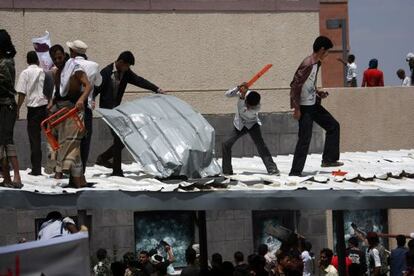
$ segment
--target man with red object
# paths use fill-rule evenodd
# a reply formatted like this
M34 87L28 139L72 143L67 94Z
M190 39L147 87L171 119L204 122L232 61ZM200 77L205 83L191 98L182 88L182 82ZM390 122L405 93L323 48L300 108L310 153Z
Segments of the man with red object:
M55 92L53 100L53 106L51 110L55 112L63 108L67 108L71 109L75 106L79 111L79 117L83 119L84 104L88 96L92 89L85 72L77 62L73 58L65 62L65 54L62 45L53 45L49 51L53 62L57 68L54 78L55 80ZM68 119L58 125L57 129L60 147L57 153L57 162L55 178L61 178L63 173L67 173L71 176L69 184L77 188L85 187L87 184L84 175L80 153L80 143L84 133L78 129L74 120ZM52 107L50 102L49 107Z

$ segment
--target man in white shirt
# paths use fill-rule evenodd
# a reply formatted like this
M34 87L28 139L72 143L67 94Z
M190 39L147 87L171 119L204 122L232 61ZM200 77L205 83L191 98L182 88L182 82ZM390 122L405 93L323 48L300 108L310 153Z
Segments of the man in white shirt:
M368 232L366 238L368 242L369 246L368 254L369 260L369 270L371 276L383 276L387 275L388 271L388 255L384 247L380 243L378 234L374 232Z
M345 65L346 65L346 72L347 86L350 87L357 87L357 66L355 62L355 56L351 54L351 55L348 56L347 64L343 59L340 58L336 59Z
M231 149L233 145L239 138L248 133L251 137L255 144L258 152L269 174L275 175L279 175L280 173L263 139L260 128L261 122L258 116L258 113L260 109L260 96L257 92L248 90L247 83L242 83L241 85L229 90L225 94L226 97L238 97L237 107L233 124L234 124L233 130L228 140L225 141L222 145L222 166L223 174L229 175L233 174L231 162Z
M325 248L321 250L320 255L320 275L323 276L337 276L339 275L337 270L331 263L333 255L333 253L331 249Z
M302 176L302 172L304 168L312 136L312 130L314 122L320 126L326 131L324 148L322 156L322 167L336 167L344 165L338 161L340 156L339 148L340 146L340 125L330 113L321 104L321 100L329 95L328 92L318 90L316 86L319 69L323 61L328 55L330 50L333 46L332 40L324 36L320 36L315 39L313 46L313 53L304 59L297 69L290 85L291 89L290 94L291 108L293 108L293 118L298 121L299 126L298 139L296 146L291 170L289 176Z
M402 80L401 86L405 87L410 86L411 86L411 79L408 75L407 77L406 74L404 70L403 69L399 69L398 71L397 69L397 74L398 78Z
M50 239L64 236L79 232L79 231L73 219L69 217L64 218L59 211L53 211L47 214L46 220L40 227L37 239L40 240L46 240Z
M44 93L45 72L43 70L39 65L39 60L35 51L29 51L27 54L27 62L29 66L21 72L15 89L18 93L18 114L25 99L26 99L27 113L27 130L30 144L32 169L29 174L36 176L41 174L41 163L42 159L41 142L41 129L40 124L47 116L47 108L48 100Z
M312 245L310 242L303 239L301 239L300 242L302 253L301 251L301 256L303 263L303 276L311 276L314 274L313 259L311 255L310 256L310 251L312 247Z
M80 40L76 40L65 44L69 47L70 52L70 56L82 67L85 72L92 87L92 91L89 95L88 100L85 104L84 125L85 123L86 133L81 142L81 158L84 172L88 159L91 139L93 128L93 117L92 110L94 109L93 92L95 86L100 86L102 82L102 78L100 72L98 63L88 60L86 56L87 44Z

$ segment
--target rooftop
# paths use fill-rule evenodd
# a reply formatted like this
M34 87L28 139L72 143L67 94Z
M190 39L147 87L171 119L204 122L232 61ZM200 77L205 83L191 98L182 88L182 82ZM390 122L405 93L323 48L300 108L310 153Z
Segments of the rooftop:
M260 158L233 158L234 176L187 180L160 180L140 172L140 167L137 163L123 164L125 178L110 176L111 170L100 166L87 167L86 179L94 184L93 188L76 189L66 187L69 179L57 180L49 176L28 176L29 170L21 171L24 186L21 190L17 190L0 187L0 208L41 208L55 206L61 207L92 208L157 209L247 209L298 209L303 208L330 209L341 208L346 209L369 208L414 208L414 149L408 150L368 152L347 152L341 154L341 160L346 164L339 168L320 168L321 154L312 154L308 156L303 177L288 177L293 155L279 156L274 158L281 172L280 176L268 175ZM343 176L335 176L331 173L339 169L347 174Z

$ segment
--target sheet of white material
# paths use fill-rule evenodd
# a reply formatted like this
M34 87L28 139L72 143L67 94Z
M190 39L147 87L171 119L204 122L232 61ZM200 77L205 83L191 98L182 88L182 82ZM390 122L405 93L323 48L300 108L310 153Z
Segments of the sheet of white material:
M414 174L414 150L344 153L341 156L346 165L339 168L320 168L321 154L309 154L304 172L305 177L292 177L288 176L293 156L278 156L274 158L281 172L281 176L268 175L260 157L244 158L233 158L233 167L235 174L220 182L224 188L214 185L213 179L202 184L209 188L205 191L219 191L225 189L232 191L248 191L263 190L268 191L305 189L312 190L378 190L386 192L405 191L414 192L414 179L405 177L404 173ZM21 190L49 194L75 193L86 190L98 191L103 190L116 190L138 192L142 191L161 192L171 192L175 191L190 192L200 191L200 185L194 186L195 181L178 181L173 184L161 182L149 175L142 173L142 168L136 163L122 165L126 177L110 177L111 170L100 166L87 167L86 176L88 182L94 183L94 187L81 189L65 188L68 183L68 179L56 180L49 176L32 176L27 173L31 170L21 171L24 186ZM348 173L344 176L333 176L331 172L339 169Z

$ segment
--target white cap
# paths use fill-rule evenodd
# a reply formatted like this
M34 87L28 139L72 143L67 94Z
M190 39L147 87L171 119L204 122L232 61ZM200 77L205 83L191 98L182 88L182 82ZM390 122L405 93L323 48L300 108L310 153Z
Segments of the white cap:
M88 47L87 44L80 40L76 40L72 42L70 41L66 42L66 45L71 49L76 52L80 54L85 54Z
M76 225L73 219L69 217L65 217L63 220L64 223L68 224L72 224Z
M410 59L414 58L414 53L411 52L407 54L406 59L407 63Z

